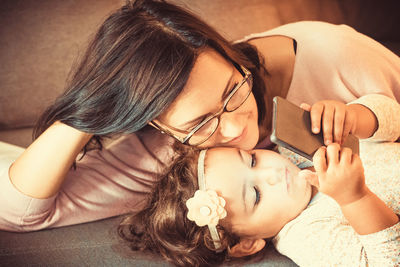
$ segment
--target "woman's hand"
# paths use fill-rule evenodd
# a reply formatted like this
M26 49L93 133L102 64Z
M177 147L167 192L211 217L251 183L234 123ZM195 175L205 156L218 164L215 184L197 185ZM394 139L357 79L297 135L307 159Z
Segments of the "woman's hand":
M318 134L321 130L321 122L325 145L328 145L334 142L342 145L349 134L352 134L362 139L370 137L374 134L378 127L378 123L374 113L368 108L359 104L351 104L347 105L341 102L333 100L322 100L310 106L309 104L303 103L299 106L310 112L311 122L311 128L314 134Z
M305 103L301 103L300 107L310 112L311 120L311 128L314 134L319 134L321 127L321 121L322 123L322 129L324 140L325 146L335 142L339 144L343 144L347 136L351 133L355 133L357 125L357 114L355 110L349 106L341 102L333 100L324 100L318 102L311 106Z
M355 202L367 195L369 191L365 183L364 170L360 159L358 155L352 153L351 149L347 148L340 148L339 144L334 143L326 147L322 147L318 149L313 158L314 167L316 171L317 175L307 179L310 183L317 187L319 191L333 198L340 206Z

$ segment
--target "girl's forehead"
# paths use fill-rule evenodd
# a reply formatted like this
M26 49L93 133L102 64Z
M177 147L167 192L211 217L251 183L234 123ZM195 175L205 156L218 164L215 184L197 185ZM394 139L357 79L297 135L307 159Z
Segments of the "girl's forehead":
M235 176L239 176L240 172L239 172L244 166L240 158L239 149L235 148L227 147L218 147L214 148L208 149L205 157L204 166L205 173L206 179L209 179L210 184L217 185L223 184L229 181L233 182Z

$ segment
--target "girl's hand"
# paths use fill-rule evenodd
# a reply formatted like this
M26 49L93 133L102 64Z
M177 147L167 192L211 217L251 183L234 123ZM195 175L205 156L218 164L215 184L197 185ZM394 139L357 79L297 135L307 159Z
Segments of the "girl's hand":
M302 108L310 112L311 120L311 128L314 134L319 134L321 127L321 121L322 123L322 129L324 140L325 145L330 145L333 141L341 145L350 133L355 133L357 125L357 114L353 109L341 102L333 100L324 100L316 103L311 106L307 104L303 103L299 106Z
M365 196L369 191L365 183L364 170L360 159L358 155L352 153L351 149L347 148L340 149L339 145L334 143L325 147L320 147L314 155L313 161L317 176L312 176L306 179L313 185L317 187L319 191L333 198L340 206L348 204L358 200Z

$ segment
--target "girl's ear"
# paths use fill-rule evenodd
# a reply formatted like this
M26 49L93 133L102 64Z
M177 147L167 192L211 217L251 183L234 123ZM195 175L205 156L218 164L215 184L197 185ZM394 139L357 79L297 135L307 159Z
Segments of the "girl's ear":
M240 242L233 246L230 250L229 254L233 257L242 257L254 254L258 252L262 249L263 249L266 243L264 239L241 239Z

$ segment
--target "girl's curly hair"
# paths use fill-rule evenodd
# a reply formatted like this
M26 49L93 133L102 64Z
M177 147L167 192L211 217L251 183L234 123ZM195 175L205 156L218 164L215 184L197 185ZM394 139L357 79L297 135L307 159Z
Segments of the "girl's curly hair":
M228 251L230 246L234 245L239 241L239 237L218 224L217 228L221 239L221 246L222 252L217 253L214 247L210 233L207 227L199 227L193 222L186 218L187 213L186 200L192 197L198 188L197 173L197 166L198 150L189 147L185 147L177 151L177 156L171 165L161 177L159 181L154 187L146 207L138 213L129 216L119 225L118 230L121 237L128 242L129 246L134 250L143 251L150 251L154 253L160 254L167 260L178 266L214 266L222 263L230 259Z

